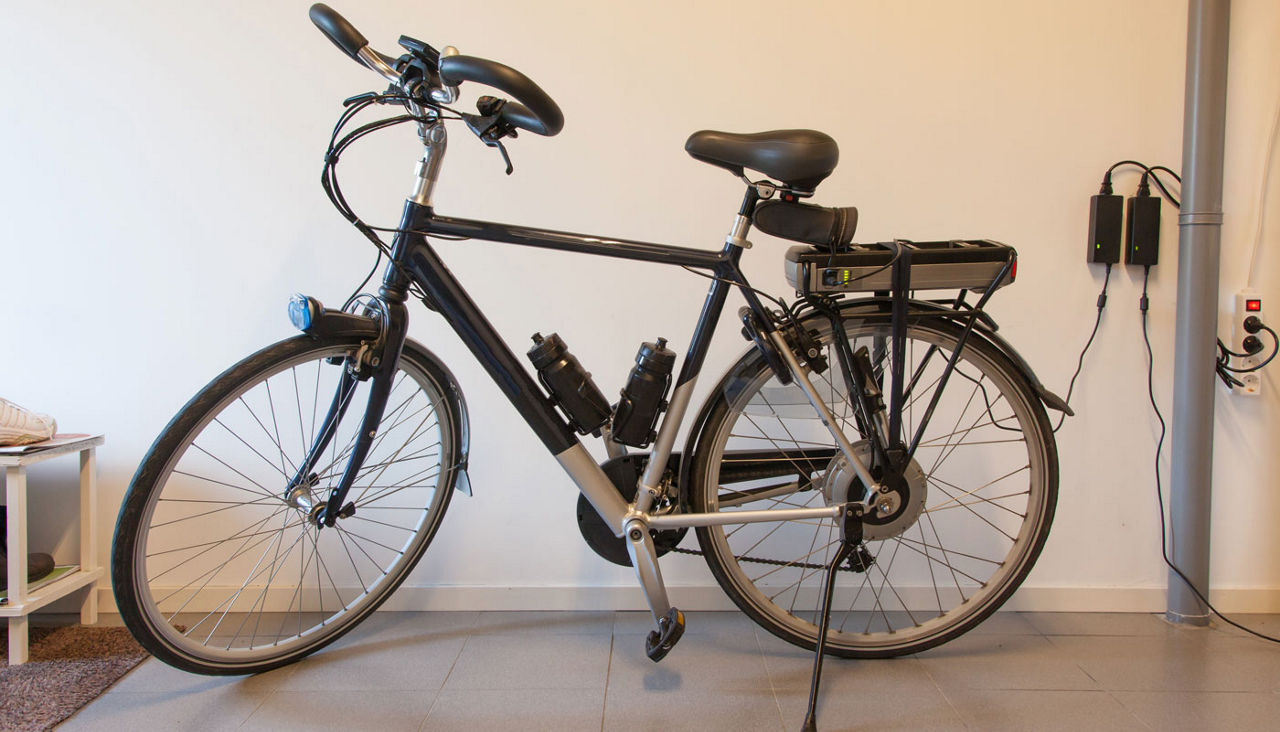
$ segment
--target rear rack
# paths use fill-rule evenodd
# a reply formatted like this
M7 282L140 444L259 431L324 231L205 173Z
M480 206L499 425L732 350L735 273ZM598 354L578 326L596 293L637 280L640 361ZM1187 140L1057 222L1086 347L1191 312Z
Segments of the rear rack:
M1016 252L1013 247L991 240L961 240L914 242L905 239L892 242L853 244L841 252L828 252L805 246L790 247L785 256L785 273L788 281L800 295L879 291L892 290L893 262L899 246L910 258L910 290L971 289L981 291L1010 284L1016 275ZM1011 261L1006 275L996 282Z

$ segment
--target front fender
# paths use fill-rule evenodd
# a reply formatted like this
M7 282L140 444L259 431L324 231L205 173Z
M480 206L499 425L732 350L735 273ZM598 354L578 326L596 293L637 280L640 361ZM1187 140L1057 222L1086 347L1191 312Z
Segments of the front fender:
M464 395L455 377L441 359L419 342L406 338L402 351L426 368L430 376L442 386L449 410L455 417L454 438L459 448L459 460L449 479L449 484L466 495L471 496L472 491L467 472L469 461L469 415Z

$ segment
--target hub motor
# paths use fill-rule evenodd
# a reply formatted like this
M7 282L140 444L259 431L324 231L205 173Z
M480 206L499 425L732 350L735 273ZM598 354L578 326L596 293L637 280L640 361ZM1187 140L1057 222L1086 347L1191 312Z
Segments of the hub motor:
M885 487L873 503L873 508L862 517L864 540L880 540L900 536L917 521L925 504L927 480L925 474L913 458L899 475L876 476ZM828 504L864 500L866 490L847 458L838 451L832 459L819 483ZM861 440L853 444L855 454L866 463L871 463L872 451L869 441Z

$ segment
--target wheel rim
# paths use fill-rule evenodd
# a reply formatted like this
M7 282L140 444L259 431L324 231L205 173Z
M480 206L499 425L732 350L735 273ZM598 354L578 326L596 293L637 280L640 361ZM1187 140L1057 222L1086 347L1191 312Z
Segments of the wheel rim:
M828 647L871 654L891 655L938 644L973 626L1002 603L1022 579L1040 549L1053 507L1052 452L1044 443L1044 424L1015 375L973 345L967 346L914 456L925 475L926 490L917 521L865 544L874 563L860 573L847 566L838 574ZM706 551L713 555L738 604L764 619L770 630L791 641L813 645L821 581L839 538L834 521L817 521L708 527L700 533ZM742 491L779 484L779 479L722 485L719 479L721 464L735 450L835 447L798 386L781 384L756 358L726 387L727 413L712 436L699 490L706 510L719 510L721 491L744 509L828 506L821 472L808 475L815 488L776 495L749 505L741 502ZM902 421L909 441L955 343L950 333L915 325L908 330L907 383L920 372ZM849 436L859 436L846 401L828 326L819 333L832 368L812 379ZM852 349L867 345L877 364L887 363L888 322L849 322ZM940 349L925 359L931 345Z
M347 498L355 504L355 514L322 531L309 521L306 501L285 501L285 489L321 426L350 347L309 350L254 376L210 408L185 437L159 475L143 513L134 552L133 572L140 608L160 640L180 654L206 662L238 665L277 659L309 649L343 632L371 612L414 566L442 517L456 465L456 433L441 385L412 360L402 357L373 447ZM368 395L368 380L352 392L347 413L328 448L316 464L309 502L322 504L342 474Z

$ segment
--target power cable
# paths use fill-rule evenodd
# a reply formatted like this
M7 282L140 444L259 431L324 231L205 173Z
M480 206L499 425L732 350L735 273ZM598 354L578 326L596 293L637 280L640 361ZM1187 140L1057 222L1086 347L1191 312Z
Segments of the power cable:
M1099 329L1107 298L1107 292L1113 264L1107 263L1103 286L1097 301L1097 316L1092 330L1086 342L1079 355L1076 369L1070 381L1069 388L1064 402L1069 405L1076 381L1082 369L1085 356L1094 340ZM1062 412L1058 423L1052 430L1055 434L1064 423L1067 415Z
M1148 286L1150 266L1144 266L1143 290L1140 305L1143 338L1148 357L1147 372L1148 395L1150 403L1160 425L1160 431L1155 456L1156 495L1159 507L1161 552L1165 564L1177 575L1208 610L1228 624L1250 634L1271 642L1280 643L1280 638L1273 637L1248 628L1232 620L1214 607L1185 574L1173 563L1168 554L1166 533L1167 529L1160 468L1160 458L1167 428L1154 396L1153 373L1154 359L1148 333Z

